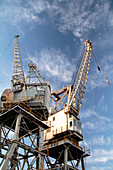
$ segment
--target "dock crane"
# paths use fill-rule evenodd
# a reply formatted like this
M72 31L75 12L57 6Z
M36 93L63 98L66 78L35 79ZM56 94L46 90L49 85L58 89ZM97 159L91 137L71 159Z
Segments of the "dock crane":
M29 62L28 67L28 71L26 79L25 78L23 69L22 60L20 52L19 43L18 41L19 35L16 35L14 41L14 56L13 69L13 73L11 81L12 85L12 87L13 88L4 90L1 97L2 105L4 107L8 107L6 106L12 103L14 103L23 102L27 104L31 107L31 106L42 113L46 120L48 116L49 105L50 101L50 92L51 88L49 84L49 82L46 82L38 69L37 70L36 64L35 64L31 61Z
M13 73L12 80L11 78L12 88L10 89L5 89L1 95L0 104L0 161L0 169L4 170L13 169L18 169L22 170L27 169L40 169L41 165L40 164L40 157L45 154L41 152L41 145L40 141L41 137L41 131L50 127L45 124L49 114L50 96L51 87L49 83L45 81L40 72L34 63L30 62L27 76L26 80L23 71L22 61L20 53L19 45L18 41L19 35L16 35L14 41L14 54Z
M91 56L92 42L88 40L85 43L85 49L79 69L76 77L73 84L72 84L57 91L52 92L51 94L51 98L53 102L53 107L51 107L50 112L50 117L49 115L48 120L46 123L51 127L47 130L45 130L44 135L44 141L45 139L44 148L44 152L49 156L57 160L55 162L53 165L50 161L48 156L46 160L48 166L48 170L54 168L52 169L57 169L58 164L60 169L64 168L64 170L71 169L77 169L80 161L81 161L82 166L82 170L85 170L84 158L90 155L90 151L84 148L83 150L79 143L79 142L83 140L82 128L79 116L79 113L82 103L85 92L88 75L89 68ZM71 166L68 165L68 161L71 161ZM76 164L75 165L74 160L76 160Z

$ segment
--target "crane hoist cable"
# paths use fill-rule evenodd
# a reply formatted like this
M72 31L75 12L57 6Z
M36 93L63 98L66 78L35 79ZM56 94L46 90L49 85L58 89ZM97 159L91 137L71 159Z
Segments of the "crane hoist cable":
M102 69L100 69L100 68L97 61L96 57L93 50L92 49L92 53L94 57L94 59L96 63L98 71L101 72L101 70L102 70L108 84L110 86L109 80L108 79L103 68L102 63L101 66ZM96 50L94 48L95 52L96 54Z
M84 49L82 45L81 50L81 51L80 55L77 60L77 63L76 63L74 72L72 74L71 81L70 85L71 83L73 87L78 71L78 70L80 66L83 54L84 54ZM66 103L66 99L65 97L64 103Z
M96 63L98 71L101 72L101 71L96 58L94 53L92 49L92 53L94 57L94 59Z
M8 45L5 49L1 56L0 55L0 60L2 58L9 47L11 43L13 40L14 39L11 39Z
M30 61L30 59L27 54L26 50L23 44L21 39L20 38L21 48L22 46L21 50L25 60L26 60L27 64L28 65Z
M80 55L78 59L77 58L77 63L76 63L74 72L73 72L71 80L71 84L74 85L74 84L78 71L79 68L81 63L82 57L84 53L84 48L82 47Z
M24 67L27 71L28 67L28 66L31 61L27 54L27 52L22 42L21 38L20 37L20 42L19 40L21 47L21 51L23 58L26 62L26 64L24 61Z

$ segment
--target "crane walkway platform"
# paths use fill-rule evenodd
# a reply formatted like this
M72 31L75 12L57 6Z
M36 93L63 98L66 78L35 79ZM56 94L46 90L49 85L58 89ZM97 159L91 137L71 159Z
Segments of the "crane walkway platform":
M23 103L19 103L17 104L13 104L9 105L9 107L3 110L2 111L0 117L0 124L3 124L3 126L7 127L7 128L12 130L13 131L15 130L15 126L17 116L20 114L23 116L23 121L21 121L20 136L23 135L27 134L27 133L29 134L30 132L35 133L38 126L39 126L45 129L49 128L50 127L46 125L43 120L44 120L44 117L38 112L37 112L33 109L27 105ZM25 121L26 123L27 121L28 131L24 128ZM15 123L12 122L14 122L15 120Z
M57 159L59 157L59 153L62 153L59 159L59 162L63 163L64 159L64 156L63 155L65 147L67 147L69 152L68 155L68 161L75 160L80 159L78 158L90 156L90 150L86 148L84 147L86 146L79 145L76 141L71 138L69 140L69 136L68 138L64 137L64 138L57 139L49 142L45 142L42 152L46 153L49 156L55 159Z

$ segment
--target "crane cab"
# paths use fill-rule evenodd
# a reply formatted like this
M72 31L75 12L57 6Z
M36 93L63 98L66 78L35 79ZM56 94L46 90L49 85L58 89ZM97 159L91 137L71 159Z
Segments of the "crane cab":
M52 139L59 135L60 137L68 134L72 136L78 141L84 140L83 139L82 130L82 126L80 120L76 117L75 117L69 112L65 112L65 109L63 109L59 111L52 115L48 117L48 121L46 121L46 123L50 128L44 131L44 140L47 141Z
M69 117L68 120L68 129L74 131L79 134L82 135L82 126L80 120L75 117L71 114L69 114L68 117Z

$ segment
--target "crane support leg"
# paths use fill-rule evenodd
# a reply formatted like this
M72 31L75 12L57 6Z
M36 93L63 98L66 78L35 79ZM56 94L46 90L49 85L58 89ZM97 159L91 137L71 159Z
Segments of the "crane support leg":
M12 157L15 150L17 146L17 144L15 143L12 143L10 149L9 150L7 154L7 156L3 166L1 170L7 170L8 168L9 163L11 158ZM14 136L12 140L12 142L15 140L18 141L19 139L19 134L20 126L22 115L18 115L16 122L15 131Z
M67 166L68 156L68 149L69 148L65 147L64 152L64 170L67 170Z
M84 158L81 159L82 170L86 170L84 163Z
M38 135L37 140L37 147L40 152L40 144L41 132L41 128L39 126L37 133L37 137ZM38 155L36 163L36 169L41 169L40 164L41 166L40 160L40 156L41 156L38 152Z
M44 168L44 158L41 154L41 170L45 169Z

